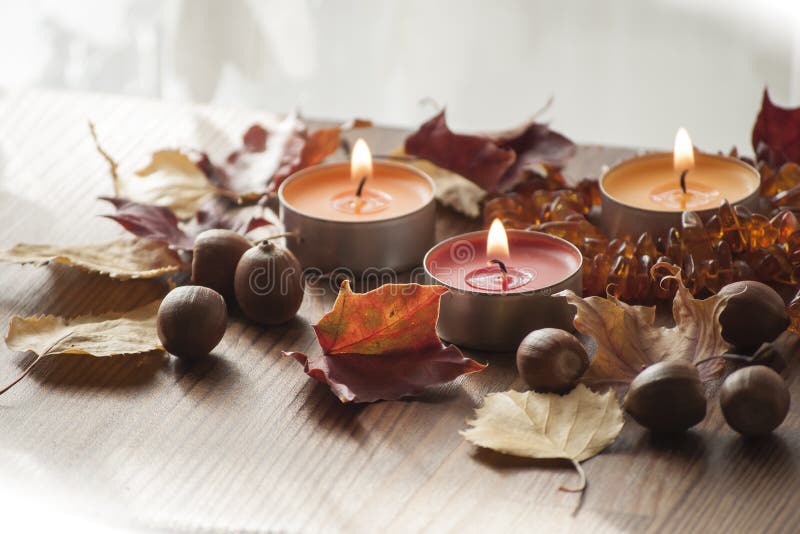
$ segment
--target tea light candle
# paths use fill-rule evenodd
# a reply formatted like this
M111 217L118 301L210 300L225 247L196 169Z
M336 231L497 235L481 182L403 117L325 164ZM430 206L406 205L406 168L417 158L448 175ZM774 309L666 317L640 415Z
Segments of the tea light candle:
M740 160L723 156L699 153L695 155L688 133L681 127L676 136L673 153L655 153L629 159L609 169L600 179L601 207L601 224L606 234L615 237L635 238L643 232L648 231L654 236L664 236L672 226L679 227L682 211L696 211L704 220L712 215L726 198L731 204L742 204L751 209L757 209L760 177L756 169Z
M456 345L477 350L512 351L516 349L523 337L533 330L546 327L556 327L571 331L574 309L562 298L549 296L566 288L581 293L582 256L576 247L563 239L539 232L516 230L506 231L499 220L494 220L489 231L478 231L454 237L439 243L428 252L422 264L430 282L446 286L451 290L442 296L437 330L442 338Z
M406 270L417 265L434 240L435 208L433 180L421 171L411 166L392 162L373 162L367 144L360 138L354 146L350 162L338 162L312 166L290 176L279 188L280 217L287 232L292 234L287 240L287 246L298 258L304 268L314 267L325 273L344 268L358 275L372 268Z

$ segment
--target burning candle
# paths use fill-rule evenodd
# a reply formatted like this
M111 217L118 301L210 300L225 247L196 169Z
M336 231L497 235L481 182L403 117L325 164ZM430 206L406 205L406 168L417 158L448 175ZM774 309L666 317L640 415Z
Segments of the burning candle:
M685 129L681 128L676 135L673 153L654 153L629 159L609 169L600 179L601 201L602 205L601 220L604 229L609 236L634 238L646 230L655 236L665 235L670 227L679 227L681 212L686 211L697 211L703 219L709 217L726 198L732 204L742 204L753 210L757 207L760 178L756 170L740 160L728 157L694 152L690 138Z
M280 217L287 232L291 234L286 243L305 268L313 267L327 273L341 267L358 274L371 268L405 270L419 264L425 252L434 240L435 207L433 182L425 173L411 166L392 162L373 162L368 146L361 138L354 145L350 162L333 162L309 167L290 176L279 188Z
M564 299L549 296L567 288L580 294L582 257L578 249L567 241L543 233L518 230L506 231L499 220L494 220L489 231L480 231L457 236L441 242L429 251L422 263L431 282L446 286L451 290L442 296L438 326L439 335L449 342L465 347L479 350L514 351L523 337L533 330L546 327L556 327L571 331L574 312Z

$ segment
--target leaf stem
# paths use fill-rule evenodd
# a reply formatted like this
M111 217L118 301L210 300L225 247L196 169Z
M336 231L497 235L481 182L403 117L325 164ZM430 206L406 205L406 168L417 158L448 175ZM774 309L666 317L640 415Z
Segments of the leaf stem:
M4 394L29 374L37 363L45 356L49 355L51 350L55 347L62 341L74 333L73 331L69 331L54 342L35 358L19 376L0 390L0 395Z
M255 246L270 240L288 237L296 237L298 233L292 232L284 232L266 237L252 243L254 247Z
M573 459L571 459L572 464L578 473L580 478L578 487L571 488L561 485L558 490L567 492L578 493L583 492L587 486L587 482L585 472L579 462Z
M0 395L6 392L18 383L24 378L28 375L33 368L42 358L45 354L38 355L28 367L15 379L0 390Z

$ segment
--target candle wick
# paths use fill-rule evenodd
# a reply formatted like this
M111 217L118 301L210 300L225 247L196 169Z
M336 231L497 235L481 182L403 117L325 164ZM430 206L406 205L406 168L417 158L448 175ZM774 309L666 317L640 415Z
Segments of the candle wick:
M680 179L680 186L683 193L685 194L687 193L686 182L686 176L690 170L686 169L681 172Z
M490 264L494 264L498 266L504 275L508 275L508 271L506 265L500 260L495 259L491 259L489 262Z
M355 194L357 197L361 197L363 190L365 184L367 180L367 176L366 175L361 178L356 191Z

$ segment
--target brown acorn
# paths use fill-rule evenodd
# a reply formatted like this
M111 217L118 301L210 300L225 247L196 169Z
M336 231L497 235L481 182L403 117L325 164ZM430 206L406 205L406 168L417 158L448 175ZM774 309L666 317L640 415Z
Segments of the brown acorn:
M227 324L227 308L221 295L214 290L201 286L181 286L170 291L160 304L157 317L157 334L165 349L179 358L189 359L207 355L217 345L224 335Z
M523 340L519 346L516 354L516 361L519 374L528 387L536 391L547 392L565 393L574 388L589 366L589 358L583 346L575 336L566 331L554 328L543 328L529 333Z
M746 436L755 436L769 434L783 422L788 412L790 403L790 393L784 381L778 373L765 366L757 365L739 369L726 378L720 390L720 407L729 426L739 433Z
M624 401L624 409L639 424L655 432L676 432L685 430L701 422L706 416L706 400L703 386L695 366L684 360L659 362L646 368L633 380Z
M210 288L222 295L230 303L235 296L234 287L235 270L241 257L251 246L250 241L237 232L224 229L211 229L200 233L195 240L192 262L192 283Z
M725 308L720 316L723 338L734 346L738 352L751 353L760 347L762 343L772 341L789 326L789 320L783 299L773 288L760 282L747 280L732 283L725 286L719 291L719 296L730 296Z
M275 325L285 323L295 316L302 303L304 283L300 263L291 252L267 240L246 251L239 261L235 274L234 284L236 299L243 313L251 320L266 325Z

